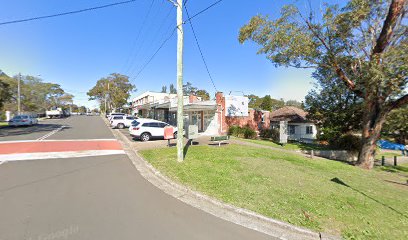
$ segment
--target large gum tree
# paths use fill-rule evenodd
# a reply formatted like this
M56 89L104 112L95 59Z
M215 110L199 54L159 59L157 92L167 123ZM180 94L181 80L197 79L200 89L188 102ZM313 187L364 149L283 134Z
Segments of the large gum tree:
M408 67L408 32L406 22L407 0L351 0L343 8L336 5L325 5L317 12L310 9L302 11L294 5L288 5L282 8L280 17L272 21L268 16L256 16L240 29L239 39L240 43L250 40L260 45L259 54L264 54L277 66L323 69L333 72L347 87L351 91L361 98L363 103L362 134L362 145L359 155L357 165L370 170L373 166L377 139L379 138L382 127L389 112L408 103L407 85Z

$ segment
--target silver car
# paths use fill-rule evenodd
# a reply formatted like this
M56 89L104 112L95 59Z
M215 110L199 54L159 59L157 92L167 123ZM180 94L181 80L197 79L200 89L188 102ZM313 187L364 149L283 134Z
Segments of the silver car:
M33 117L29 115L16 115L10 120L9 125L10 126L31 126L35 124L38 124L38 122L37 118Z

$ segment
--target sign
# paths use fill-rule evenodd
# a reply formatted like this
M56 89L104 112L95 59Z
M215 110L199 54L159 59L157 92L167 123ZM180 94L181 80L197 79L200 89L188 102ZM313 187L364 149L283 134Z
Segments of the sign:
M287 132L287 125L288 127L287 123L289 122L285 121L280 121L279 129L280 131L280 138L279 142L282 144L286 144L287 142L288 137Z
M244 117L248 116L248 101L249 103L248 97L227 95L226 97L225 95L225 116L232 117Z
M194 139L198 138L198 126L196 125L189 125L188 127L188 131L187 138L190 139Z
M166 126L164 129L164 139L166 140L175 138L174 137L174 132L173 127L169 126Z

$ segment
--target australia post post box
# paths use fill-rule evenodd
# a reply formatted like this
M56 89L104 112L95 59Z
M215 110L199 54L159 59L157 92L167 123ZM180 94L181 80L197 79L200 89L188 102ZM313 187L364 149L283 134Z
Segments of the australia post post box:
M167 127L165 127L164 130L164 139L169 140L169 139L173 139L174 137L173 127L169 126Z

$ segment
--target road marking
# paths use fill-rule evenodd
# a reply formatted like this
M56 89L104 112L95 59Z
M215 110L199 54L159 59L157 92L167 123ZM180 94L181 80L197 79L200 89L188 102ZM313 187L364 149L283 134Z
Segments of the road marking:
M7 154L0 154L0 158L2 161L0 164L4 163L8 161L16 161L37 160L46 159L69 158L75 158L95 156L101 156L112 155L125 154L124 150L89 150L85 151L80 151L58 152L47 152L29 153Z
M65 139L59 140L51 139L47 140L49 139L42 140L42 142L66 142L83 141L115 141L118 139L112 138L110 139ZM39 140L15 140L11 141L0 141L0 145L4 143L23 143L32 142L36 142Z
M64 126L59 127L61 128L56 129L41 137L35 140L39 141L42 141L47 138L51 136L61 130L67 126L62 125Z

